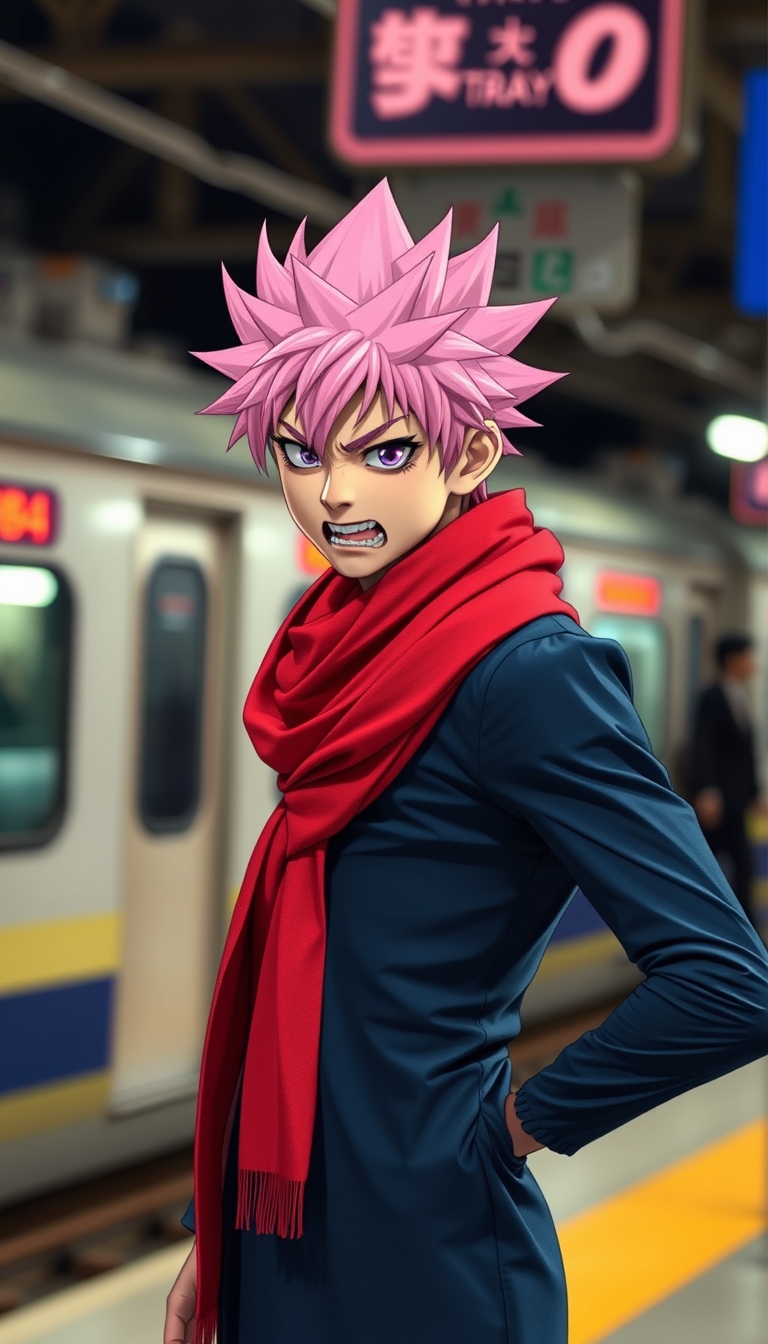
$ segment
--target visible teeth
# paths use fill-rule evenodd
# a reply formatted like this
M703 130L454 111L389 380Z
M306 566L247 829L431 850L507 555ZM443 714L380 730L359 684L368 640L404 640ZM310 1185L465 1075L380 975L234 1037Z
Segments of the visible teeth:
M346 524L325 523L331 544L336 547L359 548L369 547L377 548L385 544L386 536L382 528L373 519L361 522ZM358 534L372 531L375 535L371 537L362 537Z
M360 541L354 541L341 536L332 536L331 540L331 544L335 546L356 548L365 547L378 547L384 543L384 538L383 533L379 532L375 538L367 538Z
M369 520L364 522L344 525L328 523L328 527L332 532L344 535L355 533L360 531L373 529L378 527L374 520Z

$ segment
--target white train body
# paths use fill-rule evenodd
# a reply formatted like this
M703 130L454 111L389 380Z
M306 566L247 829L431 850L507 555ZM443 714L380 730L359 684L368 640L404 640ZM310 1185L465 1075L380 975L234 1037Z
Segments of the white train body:
M210 992L229 912L254 842L276 799L275 778L258 760L241 724L244 697L269 641L299 592L313 579L313 561L272 482L259 478L242 443L225 456L226 425L192 414L216 395L217 380L111 353L25 344L0 344L0 1202L176 1147L191 1137L199 1056ZM668 501L631 502L514 460L496 473L499 487L524 484L538 523L551 526L566 546L565 589L587 628L621 638L635 666L638 702L658 750L679 783L691 705L709 669L702 657L719 628L750 627L761 645L761 680L754 706L765 756L768 581L755 539L711 514ZM617 991L634 973L614 939L577 898L527 997L528 1018L543 1017Z

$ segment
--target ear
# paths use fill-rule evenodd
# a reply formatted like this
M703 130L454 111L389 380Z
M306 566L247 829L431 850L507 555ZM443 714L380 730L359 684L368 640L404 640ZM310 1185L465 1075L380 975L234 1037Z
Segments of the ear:
M482 431L471 427L466 430L460 456L446 482L451 493L460 496L468 496L488 477L497 464L502 454L502 436L496 421L484 421L485 427Z

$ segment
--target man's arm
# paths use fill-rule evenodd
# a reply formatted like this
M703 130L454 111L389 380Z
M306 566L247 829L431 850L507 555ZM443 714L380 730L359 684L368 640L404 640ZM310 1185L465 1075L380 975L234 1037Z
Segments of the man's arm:
M683 1091L742 1065L764 1053L768 1042L768 957L726 884L689 806L672 791L666 772L654 756L630 699L628 666L622 650L610 641L592 639L563 622L563 634L539 637L514 648L496 667L486 690L480 740L481 781L493 802L527 821L567 869L647 978L602 1025L565 1049L556 1061L522 1086L513 1104L525 1134L565 1154Z
M517 1113L516 1106L517 1090L508 1093L505 1103L505 1119L512 1142L514 1155L520 1158L524 1157L535 1151L542 1149L545 1145L539 1142L526 1132Z
M194 1246L180 1271L167 1299L163 1344L193 1344L195 1328L195 1313L197 1293L197 1279L196 1250Z

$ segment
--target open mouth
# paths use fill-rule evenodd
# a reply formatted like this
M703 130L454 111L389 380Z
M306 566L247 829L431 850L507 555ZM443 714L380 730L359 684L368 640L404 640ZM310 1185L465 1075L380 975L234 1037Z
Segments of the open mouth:
M333 547L351 549L378 548L384 545L387 539L385 530L374 519L347 524L323 523L323 532L326 539Z

